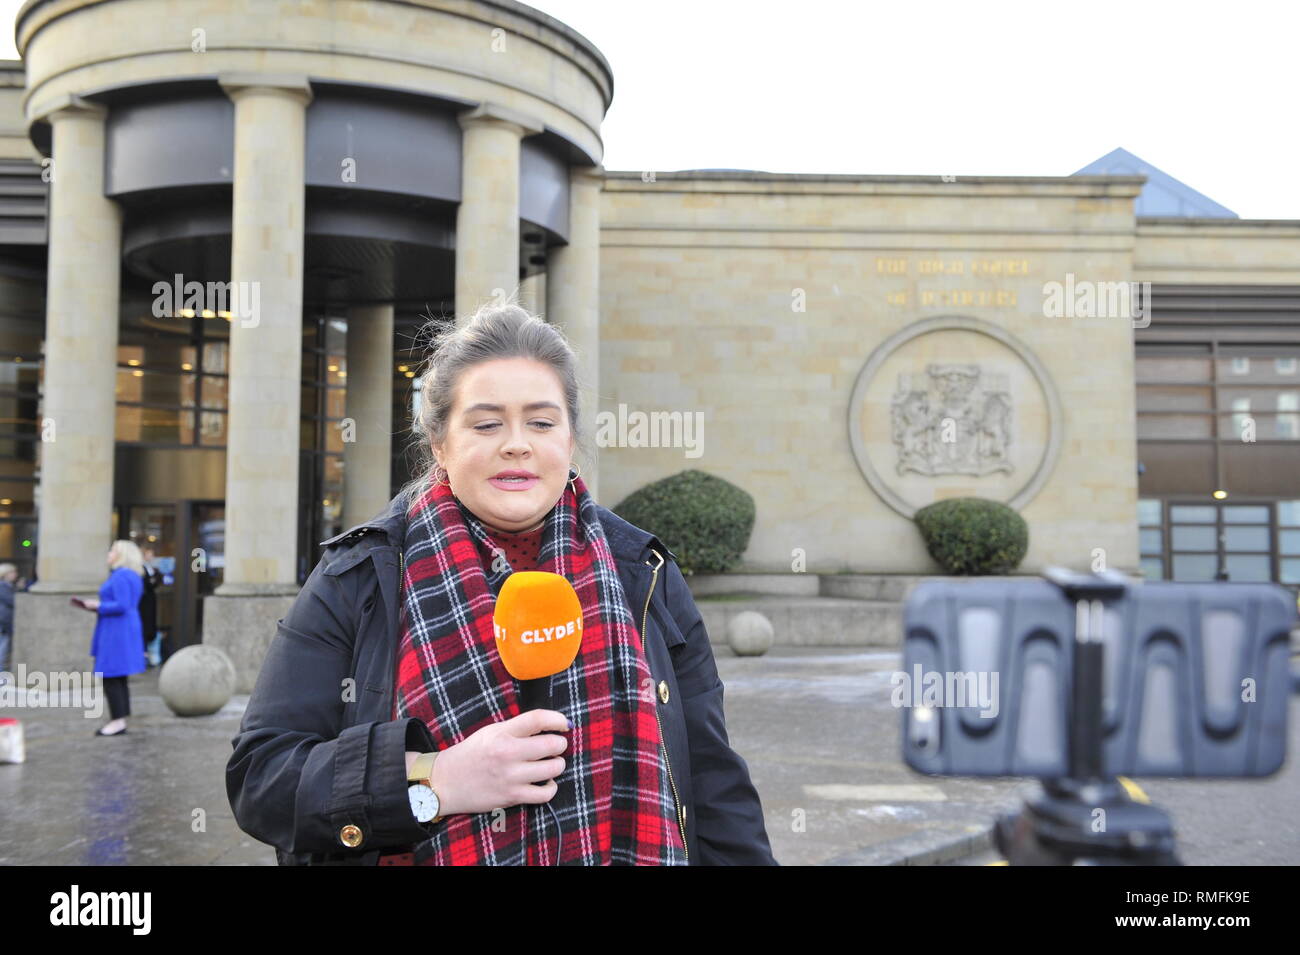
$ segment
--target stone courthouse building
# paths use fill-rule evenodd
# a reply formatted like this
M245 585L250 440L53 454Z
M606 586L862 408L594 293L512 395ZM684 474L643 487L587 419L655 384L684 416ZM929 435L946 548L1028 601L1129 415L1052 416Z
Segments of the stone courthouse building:
M67 596L97 589L112 538L153 544L168 575L159 616L175 647L203 640L228 648L248 673L329 536L378 512L408 476L409 413L418 395L416 334L427 315L461 317L492 297L513 294L564 330L582 360L584 428L601 441L577 461L599 501L611 507L643 484L691 467L722 477L754 495L758 519L741 570L764 574L921 574L937 572L910 519L917 508L954 495L998 499L1020 511L1032 531L1024 570L1105 565L1157 578L1300 581L1300 221L1244 220L1121 150L1070 177L788 175L741 171L605 170L600 126L614 94L613 71L597 48L565 24L512 0L260 0L27 0L15 21L19 55L0 76L0 393L0 555L37 583L19 598L15 663L84 666L87 625Z

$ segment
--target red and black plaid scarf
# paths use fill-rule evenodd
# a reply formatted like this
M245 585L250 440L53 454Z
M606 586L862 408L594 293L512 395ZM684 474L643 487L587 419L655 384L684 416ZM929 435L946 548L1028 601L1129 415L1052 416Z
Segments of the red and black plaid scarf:
M537 570L560 574L572 582L584 611L582 644L573 665L550 679L550 706L574 722L550 816L544 805L515 805L501 811L450 815L436 825L436 835L415 847L415 865L686 864L652 698L638 689L652 684L639 635L591 496L580 477L569 484L545 520ZM393 717L417 717L426 723L439 750L460 742L480 728L520 714L519 685L509 674L497 653L493 622L496 595L512 571L503 552L485 569L476 540L492 547L482 523L443 485L434 485L418 495L407 514L401 630ZM563 832L562 858L557 860L556 818Z

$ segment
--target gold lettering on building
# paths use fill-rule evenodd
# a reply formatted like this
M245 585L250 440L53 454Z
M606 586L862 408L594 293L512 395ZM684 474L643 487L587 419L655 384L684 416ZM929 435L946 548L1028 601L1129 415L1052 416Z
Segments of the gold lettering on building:
M980 275L1027 275L1029 271L1029 264L1027 259L977 259L972 261L971 274Z
M930 277L959 276L987 278L1011 278L1030 275L1031 262L1025 258L946 258L939 256L926 256L913 259L908 256L879 256L875 258L877 274L903 276L911 274ZM892 306L906 306L914 303L922 307L1014 307L1017 303L1017 291L1013 289L959 289L885 290L885 302Z
M932 259L934 260L923 260L918 263L918 269L921 274L965 274L966 261L960 259L952 260Z
M921 306L967 307L1008 307L1015 306L1017 302L1017 293L1013 290L963 289L920 290L919 297Z

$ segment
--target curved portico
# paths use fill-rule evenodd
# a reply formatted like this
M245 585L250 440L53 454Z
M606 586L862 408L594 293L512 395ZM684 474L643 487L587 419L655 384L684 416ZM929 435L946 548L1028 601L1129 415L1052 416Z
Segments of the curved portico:
M426 313L461 316L547 271L546 300L532 303L568 333L580 354L588 432L597 413L600 124L612 96L611 69L591 43L550 17L510 0L370 2L321 6L266 0L255 19L219 0L29 0L17 16L17 43L26 68L25 114L32 144L51 159L47 347L42 413L55 438L40 443L40 544L31 604L50 594L49 632L76 629L52 595L87 591L100 582L112 524L118 303L151 300L157 321L210 315L215 335L228 337L224 456L224 580L205 610L205 639L254 631L263 646L299 583L300 402L304 308L327 306L346 315L348 368L343 510L350 521L374 515L389 498L394 325ZM242 676L254 671L262 646L233 647ZM582 461L584 478L596 489L596 461Z

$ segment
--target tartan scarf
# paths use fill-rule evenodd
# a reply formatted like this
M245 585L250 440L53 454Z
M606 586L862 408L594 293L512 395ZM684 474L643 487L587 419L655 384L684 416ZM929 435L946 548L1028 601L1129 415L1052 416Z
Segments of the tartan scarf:
M454 814L437 823L435 835L414 847L414 865L686 864L659 734L654 696L637 690L653 684L639 636L595 506L584 482L571 471L571 480L546 518L536 570L561 574L573 584L584 613L581 648L572 666L550 678L550 708L564 713L574 724L555 796L550 801L555 817L543 805L520 804L492 812ZM497 652L493 620L496 595L513 569L478 519L443 485L426 481L408 509L394 717L419 717L428 727L439 751L459 742L482 727L520 714L519 684L507 671ZM498 557L485 569L476 540ZM556 818L562 831L562 858L557 860Z

